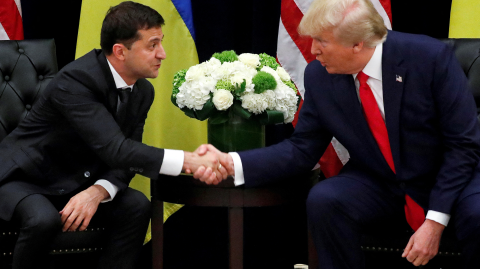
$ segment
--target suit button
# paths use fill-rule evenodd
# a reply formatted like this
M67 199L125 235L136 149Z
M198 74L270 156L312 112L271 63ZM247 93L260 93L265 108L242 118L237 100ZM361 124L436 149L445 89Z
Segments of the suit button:
M129 169L132 173L135 169L133 167L130 167Z
M141 174L143 172L143 168L139 168L138 170Z
M64 194L65 190L63 189L59 189L61 190L58 190L59 195L60 194Z
M91 172L87 171L84 173L84 177L88 178L89 176L90 178L90 173Z

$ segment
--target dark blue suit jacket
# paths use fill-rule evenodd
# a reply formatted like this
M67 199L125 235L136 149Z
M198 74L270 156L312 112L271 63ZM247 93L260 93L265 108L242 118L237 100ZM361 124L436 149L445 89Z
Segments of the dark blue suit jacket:
M26 118L0 144L0 218L6 220L10 218L17 203L26 196L35 193L51 195L65 195L90 185L98 179L106 179L122 190L126 189L135 172L151 178L158 176L165 150L141 144L144 124L154 97L154 88L146 79L140 79L135 83L126 115L126 124L119 126L116 114L118 95L114 80L105 56L101 50L94 50L63 68L49 84ZM27 175L17 179L18 170Z
M450 213L455 201L476 172L480 151L480 131L475 104L468 87L467 80L454 55L452 49L440 41L424 36L389 31L383 50L382 63L382 76L385 117L396 173L389 168L366 122L357 95L352 75L329 75L317 60L310 63L305 70L305 99L294 134L291 138L271 147L240 153L247 186L254 186L293 176L311 169L319 159L334 135L348 149L351 158L340 175L354 177L374 187L382 185L401 195L406 192L425 209Z

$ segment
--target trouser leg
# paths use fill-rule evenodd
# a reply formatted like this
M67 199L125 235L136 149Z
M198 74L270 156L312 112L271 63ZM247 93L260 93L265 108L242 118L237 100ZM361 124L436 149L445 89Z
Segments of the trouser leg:
M376 229L382 230L389 229L396 232L405 222L403 211L404 198L392 195L387 189L376 186L367 185L357 179L346 177L338 176L323 181L314 186L310 192L307 201L307 213L310 227L318 255L319 269L365 268L364 256L361 249L361 236L364 231Z
M480 193L474 193L462 199L458 202L454 211L453 218L454 226L456 235L462 248L462 255L465 266L463 268L480 268Z
M58 211L47 198L39 194L34 194L24 198L16 206L12 220L16 222L20 225L19 236L13 254L13 264L12 269L31 269L46 268L48 264L48 253L52 242L57 233L61 232L61 219Z
M151 212L150 207L150 201L140 192L129 188L123 192L117 194L113 201L106 203L100 205L95 217L104 218L108 219L108 241L100 259L98 268L105 269L109 268L114 269L126 269L135 268L137 264L137 260L143 244L148 226Z

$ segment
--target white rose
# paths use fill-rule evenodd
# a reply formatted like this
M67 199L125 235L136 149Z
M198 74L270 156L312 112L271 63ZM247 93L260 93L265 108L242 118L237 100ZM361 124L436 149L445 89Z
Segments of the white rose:
M283 67L279 66L276 71L278 75L282 81L290 81L291 77L289 75L285 70Z
M205 73L204 68L200 65L196 65L191 67L190 67L186 74L185 79L187 81L194 81L200 79L205 76Z
M253 68L257 68L260 64L260 59L259 55L255 54L248 53L244 53L240 55L239 54L238 58L240 62L244 63L244 64Z
M215 106L218 110L227 110L233 103L233 96L230 91L228 91L224 89L219 89L214 92L214 94L212 100Z

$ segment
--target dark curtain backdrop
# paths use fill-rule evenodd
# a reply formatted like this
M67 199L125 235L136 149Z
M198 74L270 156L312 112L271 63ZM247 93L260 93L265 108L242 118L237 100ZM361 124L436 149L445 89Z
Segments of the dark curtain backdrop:
M192 0L193 15L196 34L196 44L200 61L205 61L215 52L226 50L235 50L238 54L246 52L257 53L265 52L275 57L281 0ZM303 203L286 207L248 209L245 216L245 268L293 268L294 263L307 263L306 246L306 223ZM208 209L184 208L172 216L165 226L166 260L166 269L179 268L227 268L227 217L225 209ZM56 42L59 68L74 60L81 4L81 0L22 0L25 39L54 38ZM451 1L437 0L414 1L410 0L392 0L393 29L404 32L424 34L437 38L448 38L448 30ZM267 144L275 143L289 135L293 130L291 125L280 125L267 128Z

